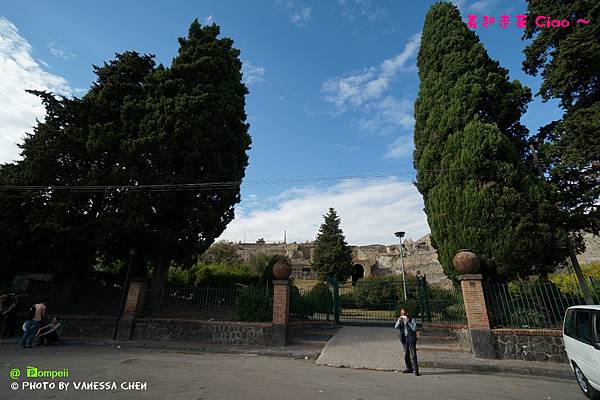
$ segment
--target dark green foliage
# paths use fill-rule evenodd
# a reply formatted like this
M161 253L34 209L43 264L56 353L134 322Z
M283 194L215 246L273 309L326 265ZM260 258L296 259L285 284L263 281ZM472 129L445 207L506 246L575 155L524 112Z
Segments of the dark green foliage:
M22 146L23 161L1 168L0 180L22 185L151 185L214 182L242 182L248 159L246 152L251 144L244 108L247 90L241 80L241 61L231 39L219 37L219 26L202 27L195 20L191 25L187 37L179 39L179 50L170 67L156 66L151 56L126 51L101 67L94 67L97 79L88 93L81 99L58 99L47 93L34 91L44 102L47 114L44 122L39 122ZM186 266L192 266L198 254L203 253L234 217L234 205L239 202L239 186L188 191L154 192L125 190L91 193L58 191L26 194L0 193L2 235L0 242L7 243L0 251L10 253L4 258L14 263L20 258L20 269L49 271L74 277L76 273L87 274L98 256L106 263L127 259L130 247L136 247L136 271L139 265L143 276L147 263L152 265L154 285L165 285L169 265L174 261ZM49 260L45 266L36 267L41 259ZM23 250L34 256L22 257Z
M225 241L220 241L213 244L204 252L200 258L201 261L206 264L214 264L233 265L241 261L240 257L237 253L237 249L236 244Z
M405 309L408 315L414 317L421 316L421 311L420 304L417 300L408 298L410 299L405 300L401 299L394 309L394 315L397 319L400 315L400 310Z
M327 283L323 282L319 282L311 289L307 297L309 301L313 304L313 308L315 312L320 313L326 313L333 314L333 296L331 292Z
M290 294L290 313L292 317L301 319L312 317L315 313L328 314L333 315L333 295L329 289L328 283L323 282L318 282L309 292L300 293L299 289L293 285Z
M558 19L569 19L571 27L564 29L547 29L528 24L524 39L533 39L525 49L524 71L532 75L540 74L543 78L539 93L543 100L558 99L565 112L562 118L541 128L537 136L541 159L549 180L560 192L559 205L564 214L565 227L573 236L574 251L582 251L581 232L586 231L600 234L600 214L598 201L600 192L600 26L597 22L600 18L600 2L593 0L570 1L560 2L553 0L529 0L528 5L528 15L548 15ZM587 25L574 23L579 18L593 21Z
M290 293L290 314L291 318L298 319L305 319L309 318L314 315L315 311L312 302L307 300L307 298L301 294L299 290L296 286L292 286Z
M371 276L362 279L357 282L352 291L354 304L360 308L367 308L373 310L392 310L399 302L404 301L404 286L401 277L397 276ZM418 288L415 280L411 277L407 276L406 288L408 300L413 300L417 301L419 299Z
M254 278L256 276L257 284L267 286L273 281L272 267L274 264L272 255L271 257L263 253L258 253L252 255L246 263L247 267L248 265L249 272Z
M253 284L256 282L256 278L250 275L247 267L243 265L232 266L228 265L212 264L208 265L202 264L196 264L190 270L177 265L172 265L169 269L167 284L170 286L186 286L209 287L230 287Z
M432 234L432 241L438 252L438 258L447 276L455 280L457 275L451 260L460 248L469 248L480 256L484 278L488 280L507 280L536 274L545 275L566 255L565 233L557 227L560 219L553 202L553 192L522 160L527 157L526 130L519 121L531 97L529 89L514 81L508 81L508 71L489 58L478 38L462 21L457 8L449 3L438 3L431 8L426 17L418 60L420 91L415 106L416 118L414 164L417 170L417 187L424 197L425 209Z
M315 242L315 248L314 255L311 267L318 275L323 280L328 277L335 277L338 281L342 282L348 279L352 274L352 252L346 241L340 226L341 221L337 214L333 208L329 208L328 212L324 217L325 221L321 226Z
M272 320L272 312L273 302L272 293L268 290L262 287L253 287L249 286L241 289L236 302L234 318L237 321L267 322Z

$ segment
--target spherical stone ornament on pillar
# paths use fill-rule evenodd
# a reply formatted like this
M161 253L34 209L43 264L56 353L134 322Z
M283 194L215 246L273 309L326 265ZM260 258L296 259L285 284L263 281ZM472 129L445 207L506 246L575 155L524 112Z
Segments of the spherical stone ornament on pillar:
M475 253L468 249L461 249L456 254L453 259L453 265L457 271L461 274L475 274L479 271L480 265L480 259Z
M275 263L272 269L273 275L276 280L286 280L290 277L292 270L292 269L290 264L280 260Z

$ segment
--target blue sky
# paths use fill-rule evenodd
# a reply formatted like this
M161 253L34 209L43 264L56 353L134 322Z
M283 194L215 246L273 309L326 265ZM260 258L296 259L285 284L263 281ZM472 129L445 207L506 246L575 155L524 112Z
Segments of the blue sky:
M419 90L415 59L425 13L433 1L412 2L359 0L302 1L295 0L143 2L110 1L98 2L28 0L4 0L0 9L0 104L0 163L19 157L14 143L44 114L36 99L22 91L27 88L45 88L71 95L82 95L94 79L91 66L112 58L115 52L132 50L156 55L156 61L169 65L177 50L177 37L185 35L190 22L197 17L201 23L218 23L223 36L232 37L244 63L245 80L249 88L247 111L253 143L241 203L236 209L236 217L221 238L232 240L282 240L285 229L289 241L313 240L328 206L338 209L348 241L353 244L395 243L394 230L407 230L407 236L415 239L428 232L421 198L413 185L412 150L413 104ZM525 75L520 69L524 44L520 39L522 30L512 24L505 30L496 25L476 29L492 58L499 60L514 78L537 90L540 80ZM514 17L527 9L523 0L455 0L465 19L467 14ZM543 104L537 99L522 120L532 131L561 114L556 103ZM305 176L309 179L276 179Z

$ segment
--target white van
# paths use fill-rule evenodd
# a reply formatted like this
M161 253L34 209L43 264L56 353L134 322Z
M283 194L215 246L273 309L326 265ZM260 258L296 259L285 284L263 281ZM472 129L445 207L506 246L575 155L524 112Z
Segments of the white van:
M600 400L600 305L594 305L586 306L582 305L568 308L565 315L563 330L563 341L570 365L574 372L580 387L583 392L589 399Z

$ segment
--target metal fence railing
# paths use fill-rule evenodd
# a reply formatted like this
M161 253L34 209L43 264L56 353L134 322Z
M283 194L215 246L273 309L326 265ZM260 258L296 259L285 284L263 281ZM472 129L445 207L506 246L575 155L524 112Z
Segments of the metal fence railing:
M421 301L423 312L423 320L429 322L456 325L463 325L467 323L465 308L461 288L453 286L447 287L440 287L425 285L422 290L425 291Z
M50 317L57 316L91 316L116 317L118 313L122 291L122 287L115 285L107 285L99 283L72 283L50 282L34 282L26 287L18 288L11 293L11 297L17 301L17 316L24 317L31 305L46 300L48 301L46 315Z
M317 287L309 290L302 288L292 287L290 294L290 318L296 320L321 320L328 321L333 320L333 311L334 302L332 293L326 284L320 283Z
M144 302L144 317L155 318L206 320L224 321L228 320L245 321L269 321L272 317L272 305L273 297L272 288L247 286L249 287L175 287L148 288Z
M568 307L585 304L583 296L578 293L569 293L561 292L553 283L539 282L526 282L522 283L498 284L489 284L484 286L485 299L492 328L561 328L565 312Z

